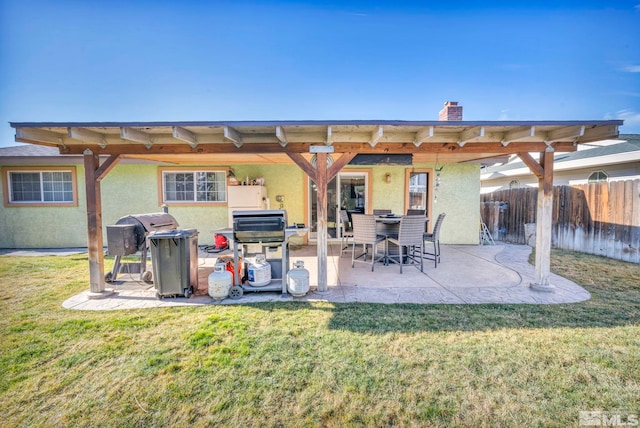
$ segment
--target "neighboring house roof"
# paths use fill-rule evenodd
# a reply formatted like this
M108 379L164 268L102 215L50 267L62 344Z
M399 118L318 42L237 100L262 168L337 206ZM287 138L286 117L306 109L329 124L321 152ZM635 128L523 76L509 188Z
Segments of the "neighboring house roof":
M640 134L621 134L616 144L605 145L569 153L559 153L554 158L554 170L558 171L623 163L640 161ZM481 179L488 180L508 176L516 176L533 174L523 162L517 161L509 163L485 168L482 172Z
M59 156L59 151L57 148L44 146L40 146L28 144L23 145L7 147L0 148L0 157L30 157L53 156Z
M58 165L81 164L83 163L82 155L63 155L59 153L59 149L55 147L44 146L28 144L18 145L19 146L0 147L0 165ZM139 164L152 163L162 163L159 162L141 159L123 159L121 163L135 163ZM101 159L106 158L105 154Z
M60 154L58 148L54 147L26 144L17 146L5 147L0 148L0 165L18 166L33 165L57 165L82 164L82 155L64 156Z

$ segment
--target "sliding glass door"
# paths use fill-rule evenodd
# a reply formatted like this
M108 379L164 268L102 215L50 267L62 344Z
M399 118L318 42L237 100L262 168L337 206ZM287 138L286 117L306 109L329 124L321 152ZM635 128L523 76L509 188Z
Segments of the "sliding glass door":
M327 190L327 209L328 217L327 222L328 236L329 240L337 240L341 239L341 234L339 210L344 209L350 215L353 213L365 213L367 204L367 174L364 172L341 172L334 179L329 182ZM310 227L309 238L314 241L317 237L317 190L315 184L309 179L309 195L310 219L309 223Z

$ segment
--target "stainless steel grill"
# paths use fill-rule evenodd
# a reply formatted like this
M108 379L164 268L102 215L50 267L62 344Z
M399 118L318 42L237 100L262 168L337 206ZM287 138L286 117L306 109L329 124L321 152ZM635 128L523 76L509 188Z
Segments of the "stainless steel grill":
M285 210L254 210L252 211L233 211L232 215L233 221L233 238L236 242L243 243L258 243L281 242L285 242L285 230L287 226L287 215Z
M287 293L287 287L286 280L289 267L288 240L294 235L303 236L309 231L302 225L287 227L287 215L285 210L256 210L248 211L232 211L232 228L220 229L216 231L233 241L234 263L234 285L230 290L230 297L239 299L245 291L281 291L284 297ZM243 273L238 270L240 258L240 253L245 261L252 256L264 255L266 260L271 266L271 281L268 285L258 287L248 284L244 284Z

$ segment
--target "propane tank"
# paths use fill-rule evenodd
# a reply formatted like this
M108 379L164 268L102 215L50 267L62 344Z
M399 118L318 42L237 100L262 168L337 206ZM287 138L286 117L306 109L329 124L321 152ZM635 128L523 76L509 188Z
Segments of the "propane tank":
M259 254L255 256L255 261L248 266L248 278L250 286L259 287L268 285L271 281L271 266L266 260L265 256L263 254Z
M226 265L223 263L218 263L214 266L214 270L208 277L208 294L213 298L218 301L222 300L228 296L230 287L232 286L232 282L233 274L226 269Z
M309 290L309 271L304 268L304 261L299 260L294 263L294 268L288 272L287 288L289 292L292 296L297 297L304 296Z

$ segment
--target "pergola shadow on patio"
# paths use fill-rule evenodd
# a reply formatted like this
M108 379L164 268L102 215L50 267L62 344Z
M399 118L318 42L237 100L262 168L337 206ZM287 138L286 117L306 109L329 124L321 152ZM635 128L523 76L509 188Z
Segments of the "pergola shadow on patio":
M281 296L280 292L264 292L246 293L242 298L235 300L228 298L218 303L207 295L207 278L213 267L218 254L201 253L198 291L190 298L173 298L155 299L155 286L138 281L138 275L121 274L118 282L113 284L114 294L103 299L90 299L86 291L63 302L64 308L82 310L106 310L218 304L240 304L287 301L313 302L322 301L341 303L361 302L365 303L460 304L509 303L540 304L574 303L590 299L590 294L580 286L560 276L552 274L556 292L550 293L536 291L529 286L535 279L535 268L527 261L531 251L531 247L515 245L479 246L445 245L442 250L442 262L436 270L431 262L425 261L424 272L412 267L406 267L400 275L398 265L377 264L373 273L367 265L358 264L352 269L350 256L346 253L340 256L340 246L330 244L328 262L328 290L324 292L313 291L318 282L317 271L317 258L314 245L291 249L291 262L302 259L310 273L312 292L302 297Z

